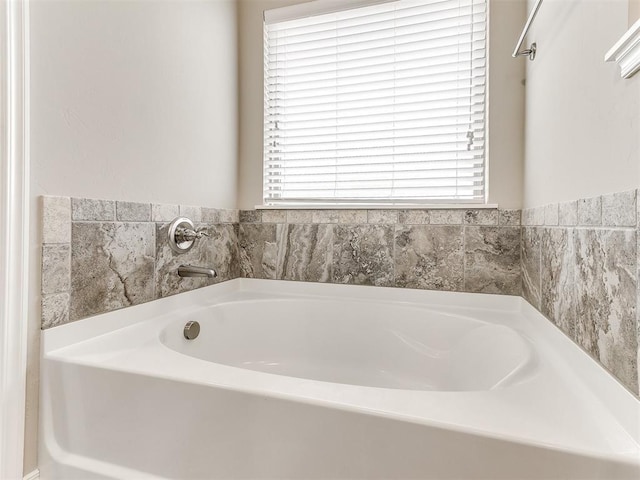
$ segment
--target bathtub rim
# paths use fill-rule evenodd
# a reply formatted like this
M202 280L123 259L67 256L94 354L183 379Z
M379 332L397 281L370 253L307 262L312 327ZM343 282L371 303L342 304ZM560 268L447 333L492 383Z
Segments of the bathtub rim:
M166 315L172 309L181 308L187 303L191 309L205 307L244 291L257 292L267 295L317 296L322 297L339 294L345 298L365 299L370 298L380 299L379 293L384 292L385 300L414 303L428 303L429 307L451 307L451 299L456 298L456 308L507 312L520 315L535 328L553 350L571 365L571 372L638 445L640 445L640 400L604 368L525 300L521 297L490 294L417 290L403 288L326 284L289 281L239 278L143 304L91 317L42 331L41 354L43 359L58 350L144 322Z

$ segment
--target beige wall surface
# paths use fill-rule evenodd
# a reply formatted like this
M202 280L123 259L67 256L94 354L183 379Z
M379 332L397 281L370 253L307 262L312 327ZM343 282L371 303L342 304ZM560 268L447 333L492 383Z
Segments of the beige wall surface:
M235 0L147 1L93 0L87 1L32 0L31 5L31 187L32 201L29 371L28 375L25 474L37 466L37 419L40 297L39 195L56 195L235 208L237 193L237 16Z
M520 208L522 199L524 108L524 87L522 83L525 74L524 59L512 59L511 54L525 19L525 0L490 0L489 122L489 146L488 159L489 181L489 203L496 203L505 208ZM239 0L240 126L238 206L242 208L251 208L262 203L263 84L263 34L262 23L264 10L302 2L298 0Z
M628 28L628 0L545 0L528 39L538 42L538 54L534 62L527 62L527 89L524 207L531 207L637 188L640 182L640 74L627 80L621 78L619 68L615 63L604 63L604 55Z
M628 12L629 16L628 21L628 26L630 26L637 21L640 17L640 0L629 0L629 8Z

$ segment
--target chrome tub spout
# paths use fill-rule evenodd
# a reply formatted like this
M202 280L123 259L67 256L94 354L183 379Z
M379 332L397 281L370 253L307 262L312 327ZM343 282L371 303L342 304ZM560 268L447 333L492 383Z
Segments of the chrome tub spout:
M188 277L197 277L216 278L217 274L214 269L203 267L187 265L182 265L178 267L178 275L183 278Z

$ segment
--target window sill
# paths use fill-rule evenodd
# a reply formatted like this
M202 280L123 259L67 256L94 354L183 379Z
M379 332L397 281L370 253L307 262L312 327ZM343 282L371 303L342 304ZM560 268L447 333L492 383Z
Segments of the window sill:
M310 203L306 204L259 205L255 206L255 210L417 210L439 210L443 209L450 210L465 210L498 209L498 204L471 203L459 204L461 203L447 204L440 203L436 204L319 204Z

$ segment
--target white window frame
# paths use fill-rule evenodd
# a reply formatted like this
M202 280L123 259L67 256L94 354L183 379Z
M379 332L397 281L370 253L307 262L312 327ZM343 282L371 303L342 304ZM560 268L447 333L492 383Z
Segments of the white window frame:
M490 74L491 70L490 53L490 37L491 7L490 0L487 1L486 19L486 76L485 80L484 141L484 197L475 201L457 201L453 199L444 201L426 199L407 202L397 200L383 201L368 201L343 203L326 201L308 202L291 202L274 204L266 203L264 196L265 173L264 164L264 151L262 161L261 204L255 206L256 209L270 210L293 209L351 209L356 208L379 209L422 209L426 208L441 209L493 209L498 208L498 203L489 203L490 195L490 127L489 121L490 101ZM263 20L275 22L290 20L303 17L368 6L377 4L394 2L399 0L311 0L303 3L295 4L264 11Z

